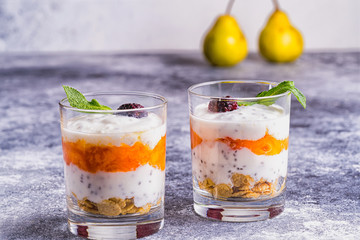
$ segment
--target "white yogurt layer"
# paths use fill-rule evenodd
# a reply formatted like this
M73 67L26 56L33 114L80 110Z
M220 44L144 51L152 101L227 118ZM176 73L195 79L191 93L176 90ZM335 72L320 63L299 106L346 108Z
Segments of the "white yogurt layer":
M256 183L258 181L262 178L269 182L273 182L280 177L286 177L287 171L288 150L284 150L279 154L270 156L262 155L256 155L246 148L242 148L241 150L232 150L225 144L221 142L211 143L209 142L205 142L200 144L192 150L193 172L198 181L203 181L207 178L209 178L216 184L224 183L227 184L231 184L231 177L234 172L251 176Z
M231 177L234 172L251 176L256 183L262 178L269 182L273 182L280 177L286 177L287 171L287 167L288 151L284 149L282 152L276 155L256 155L247 148L243 148L239 150L233 150L227 144L217 141L218 138L224 138L229 137L233 139L250 140L258 140L265 136L266 132L279 140L286 139L289 135L289 116L280 106L266 106L257 104L250 106L243 106L236 110L222 113L209 112L207 104L202 104L195 108L193 115L190 118L192 128L199 136L203 141L192 150L193 172L198 181L202 181L209 177L216 184L224 183L231 184Z
M153 113L149 113L147 117L137 118L119 115L107 114L90 114L84 115L67 120L67 125L62 126L62 136L65 141L76 142L77 140L84 139L87 143L98 144L105 144L103 145L111 144L117 146L124 144L132 146L135 142L139 141L150 146L150 150L154 148L160 140L166 133L166 123L162 121L160 117Z
M163 195L165 179L165 172L155 168L147 164L139 167L135 171L110 173L101 171L94 174L81 170L77 166L72 164L68 165L65 164L65 171L66 191L67 195L72 195L73 192L79 200L85 198L97 204L103 200L116 197L117 198L125 199L134 197L134 203L136 207L141 207L149 203L152 204L156 204L157 202Z
M219 138L229 137L235 139L241 139L256 140L264 137L267 131L271 135L277 139L280 140L287 138L289 134L289 114L285 114L284 110L279 106L268 106L257 104L250 106L240 106L237 110L226 112L215 113L208 110L208 104L201 104L195 108L194 112L191 116L191 128L204 140L212 140Z

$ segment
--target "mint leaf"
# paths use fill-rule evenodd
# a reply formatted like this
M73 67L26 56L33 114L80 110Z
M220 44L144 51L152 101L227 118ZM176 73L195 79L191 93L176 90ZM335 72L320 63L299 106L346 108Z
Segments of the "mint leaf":
M280 83L275 87L274 87L267 91L264 91L258 94L256 97L263 97L276 95L284 93L288 91L289 91L294 94L297 99L305 109L306 107L306 98L301 92L301 91L296 88L295 89L294 82L292 81L284 81ZM264 100L261 100L257 103L261 104L268 105L266 104L272 105L268 103L272 102L264 98ZM263 103L261 103L261 101L266 101ZM273 99L273 102L275 102L275 99Z
M80 109L93 110L112 110L111 108L100 104L96 99L92 99L90 102L86 100L85 96L82 94L77 90L71 87L62 85L64 86L63 87L67 96L70 106Z

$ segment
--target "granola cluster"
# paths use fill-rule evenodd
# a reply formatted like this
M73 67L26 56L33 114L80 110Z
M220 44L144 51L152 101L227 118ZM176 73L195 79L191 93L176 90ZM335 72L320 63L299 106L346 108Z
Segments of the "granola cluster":
M92 202L86 198L82 200L78 200L78 206L83 210L95 214L99 214L109 216L113 216L131 214L136 214L134 213L143 214L149 212L152 206L151 204L147 204L142 207L135 207L133 198L129 199L113 198L106 199L99 203Z
M232 185L223 183L215 184L210 178L206 178L203 182L199 182L199 187L204 190L205 190L215 197L219 197L228 198L232 197L247 198L257 198L261 196L268 195L272 195L276 194L275 184L268 182L262 178L258 181L254 183L254 179L250 175L246 175L238 173L232 173L231 179Z

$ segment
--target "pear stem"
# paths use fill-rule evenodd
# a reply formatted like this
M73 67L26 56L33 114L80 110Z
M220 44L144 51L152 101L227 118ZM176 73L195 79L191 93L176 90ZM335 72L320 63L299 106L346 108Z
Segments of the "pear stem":
M279 4L277 0L272 0L276 10L279 10Z
M235 1L236 0L229 0L226 10L225 14L228 15L230 15L231 11L232 8Z

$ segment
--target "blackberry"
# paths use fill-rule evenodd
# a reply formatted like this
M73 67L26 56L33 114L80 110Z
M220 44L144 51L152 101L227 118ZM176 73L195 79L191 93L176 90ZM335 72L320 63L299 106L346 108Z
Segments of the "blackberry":
M236 101L227 101L223 98L221 99L212 100L209 102L208 109L209 111L214 112L224 112L236 110L238 107L238 105ZM230 96L226 96L225 98L230 98Z
M126 115L124 116L139 118L146 117L148 116L148 112L144 111L131 111L127 112L121 113L116 113L120 115ZM117 110L137 109L143 108L145 107L140 104L136 103L125 103L127 104L122 104Z

